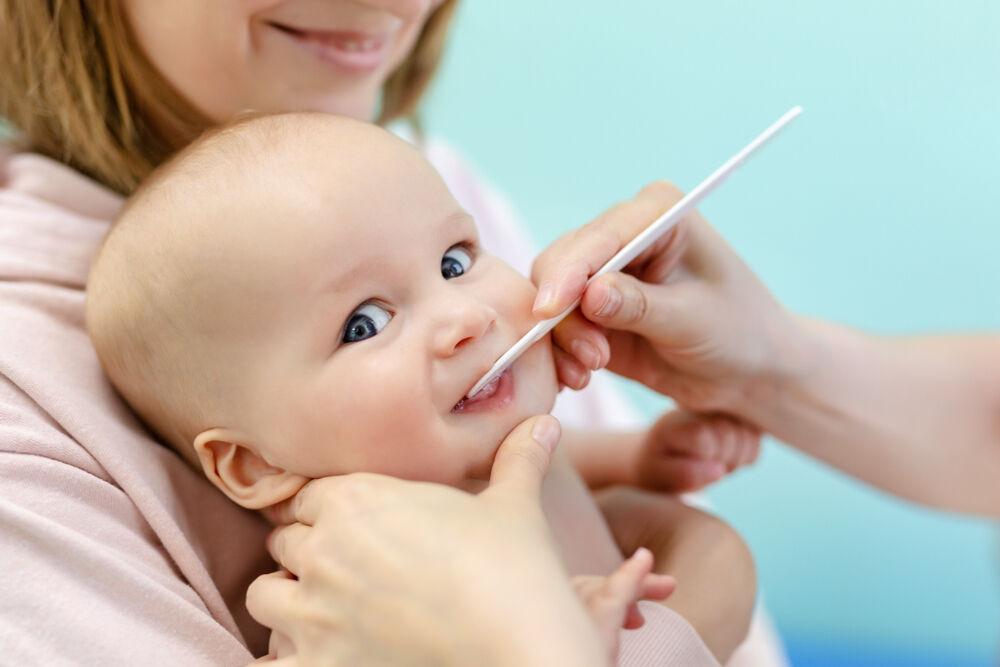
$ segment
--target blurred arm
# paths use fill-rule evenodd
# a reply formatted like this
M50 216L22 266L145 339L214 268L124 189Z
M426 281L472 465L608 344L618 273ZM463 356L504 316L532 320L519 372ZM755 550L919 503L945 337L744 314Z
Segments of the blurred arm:
M799 321L802 337L786 349L785 371L764 388L754 389L737 411L780 439L860 479L911 500L953 510L1000 516L1000 336L959 336L887 339L870 336L827 323L804 319Z

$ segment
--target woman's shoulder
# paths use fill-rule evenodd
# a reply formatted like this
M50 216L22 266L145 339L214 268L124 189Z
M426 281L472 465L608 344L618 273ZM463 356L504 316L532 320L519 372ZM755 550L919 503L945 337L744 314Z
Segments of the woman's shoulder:
M19 150L15 145L0 143L0 194L5 200L14 199L21 202L30 202L92 218L101 218L109 221L116 215L122 204L123 198L103 185L70 167L44 155L28 151Z
M113 217L121 207L122 198L89 178L49 158L33 153L17 153L7 146L0 154L0 280L13 280L55 284L83 289L91 260Z
M259 518L236 507L167 449L155 442L119 399L104 376L84 327L84 291L90 261L121 202L118 196L46 157L6 152L0 158L0 356L0 518L4 526L1 564L23 574L0 588L0 598L24 599L19 583L36 580L48 593L25 605L24 623L43 631L47 623L65 621L59 610L101 609L101 613L77 619L75 627L93 629L95 637L116 635L122 623L149 639L151 648L174 654L188 643L175 637L231 636L229 662L247 653L239 639L241 632L259 649L263 634L247 617L240 598L251 578L267 566L263 541L268 529ZM71 584L84 569L91 579L95 570L122 584L106 588L103 579ZM166 607L176 610L161 636L141 630L161 624ZM9 549L7 528L17 531L19 549ZM77 660L90 663L97 656L83 652ZM54 662L73 661L70 655L50 656ZM47 588L67 583L62 592Z
M219 638L219 657L234 663L248 656L241 635L259 651L266 638L247 617L240 598L252 578L267 568L263 541L268 528L259 518L233 505L170 451L152 440L106 382L82 325L83 291L31 281L0 281L0 328L6 332L0 351L0 521L3 525L0 565L21 575L0 586L0 598L23 601L25 638L35 637L48 662L76 661L68 646L59 646L39 635L50 622L65 622L94 634L75 659L88 663L103 657L113 662L140 648L129 641L110 647L104 639L132 627L133 638L191 665L190 643L178 637ZM69 610L89 610L84 618L71 619ZM86 651L98 645L111 656ZM23 581L38 582L25 589Z

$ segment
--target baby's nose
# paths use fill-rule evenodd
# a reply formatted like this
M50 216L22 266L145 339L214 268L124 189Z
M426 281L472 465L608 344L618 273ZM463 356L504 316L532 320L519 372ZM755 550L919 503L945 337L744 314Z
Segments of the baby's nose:
M447 357L456 354L462 347L483 337L497 321L497 313L491 306L472 299L451 300L439 311L435 328L433 346L438 356Z

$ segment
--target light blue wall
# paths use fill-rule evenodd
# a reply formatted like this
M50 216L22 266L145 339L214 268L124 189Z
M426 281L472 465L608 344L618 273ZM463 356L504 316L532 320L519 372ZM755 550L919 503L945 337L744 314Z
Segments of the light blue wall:
M655 0L550 2L466 0L426 117L431 131L456 143L511 198L542 244L659 177L689 189L788 107L801 103L807 111L792 128L701 207L786 304L799 311L883 333L1000 329L1000 45L1000 3L995 0L745 0L678 2ZM744 533L754 550L771 608L793 647L844 644L859 654L938 655L986 664L995 653L1000 627L1000 549L994 524L923 511L863 487L771 442L761 462L711 492L722 513Z

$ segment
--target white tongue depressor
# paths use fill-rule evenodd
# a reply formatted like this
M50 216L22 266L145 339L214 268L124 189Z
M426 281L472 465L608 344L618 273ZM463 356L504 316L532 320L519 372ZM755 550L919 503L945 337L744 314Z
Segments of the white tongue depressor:
M621 270L667 232L714 190L725 181L752 155L783 129L802 112L801 106L796 106L785 114L667 211L651 223L588 279L587 284L603 274ZM472 397L494 380L517 358L550 331L579 305L581 299L577 300L559 315L539 322L500 357L487 373L472 387L467 396Z

